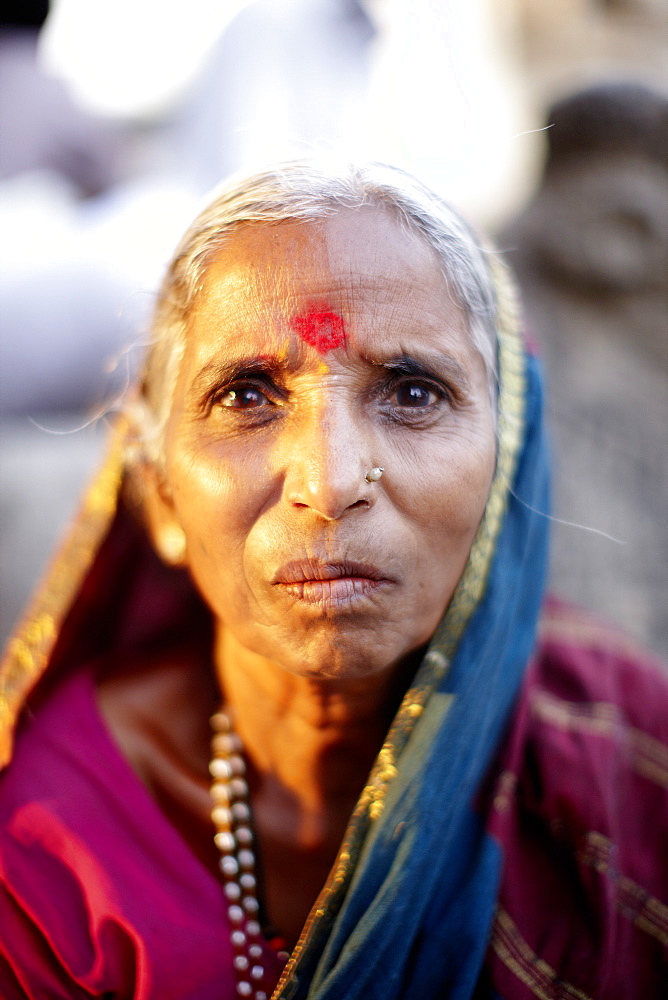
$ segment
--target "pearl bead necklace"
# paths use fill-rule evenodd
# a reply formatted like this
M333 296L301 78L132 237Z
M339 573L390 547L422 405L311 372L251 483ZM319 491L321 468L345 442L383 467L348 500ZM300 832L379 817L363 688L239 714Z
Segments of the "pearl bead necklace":
M267 994L262 987L265 971L263 960L262 929L259 920L259 904L257 893L256 867L246 771L241 740L234 730L229 714L221 708L212 718L212 758L209 768L213 780L211 785L212 817L216 830L214 839L221 855L219 864L224 878L224 890L228 905L228 916L231 928L230 937L234 955L233 962L237 982L236 989L238 996L259 1000L267 1000ZM289 956L284 952L277 953L286 962Z

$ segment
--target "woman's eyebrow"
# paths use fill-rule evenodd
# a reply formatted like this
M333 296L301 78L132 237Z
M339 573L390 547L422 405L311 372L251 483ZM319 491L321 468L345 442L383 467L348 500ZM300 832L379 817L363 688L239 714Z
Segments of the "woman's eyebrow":
M371 364L389 369L400 374L419 377L435 377L440 378L444 376L455 386L453 387L465 395L471 391L470 378L462 365L454 358L441 352L422 356L410 355L406 353L381 359L375 358L369 360Z
M196 393L204 391L214 385L223 385L243 377L262 374L267 375L283 374L288 367L287 359L271 355L249 355L228 361L212 361L203 366L195 376L191 384L191 389Z

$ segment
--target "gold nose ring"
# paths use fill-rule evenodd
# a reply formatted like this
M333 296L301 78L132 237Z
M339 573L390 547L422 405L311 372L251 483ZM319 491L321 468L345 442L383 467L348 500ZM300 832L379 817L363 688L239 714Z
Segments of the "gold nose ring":
M367 472L365 476L365 480L370 483L379 481L382 476L384 471L384 467L374 467Z

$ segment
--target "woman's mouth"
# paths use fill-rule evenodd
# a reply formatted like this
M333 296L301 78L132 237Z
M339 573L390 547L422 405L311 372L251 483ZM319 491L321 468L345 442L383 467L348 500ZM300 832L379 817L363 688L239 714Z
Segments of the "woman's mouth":
M316 605L333 605L346 603L357 598L369 596L395 582L374 565L352 561L326 562L305 560L291 562L281 567L271 582L284 593L297 600Z

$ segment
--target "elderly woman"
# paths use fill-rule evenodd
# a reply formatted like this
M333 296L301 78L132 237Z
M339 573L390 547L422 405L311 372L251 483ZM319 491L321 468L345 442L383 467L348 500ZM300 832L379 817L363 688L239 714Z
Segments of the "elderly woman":
M3 998L99 997L143 1000L475 998L653 998L665 982L668 912L658 844L665 833L668 750L659 740L666 685L622 643L561 606L547 605L538 645L547 534L547 480L536 363L521 343L508 277L457 216L433 194L399 171L376 167L329 173L302 162L241 181L222 190L185 235L161 290L144 381L115 428L112 448L65 547L7 655L3 675L4 774L1 780L0 992Z

